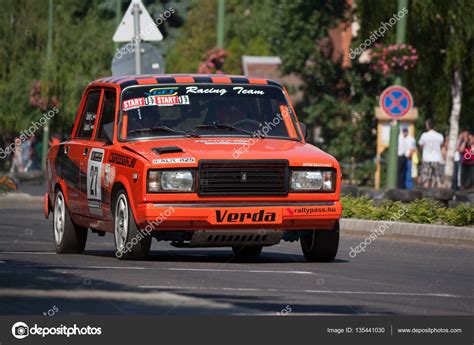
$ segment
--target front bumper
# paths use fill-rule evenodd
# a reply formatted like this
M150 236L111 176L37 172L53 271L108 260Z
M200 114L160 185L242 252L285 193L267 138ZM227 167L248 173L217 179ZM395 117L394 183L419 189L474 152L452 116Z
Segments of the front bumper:
M261 229L298 230L323 229L331 229L336 221L341 218L342 208L340 201L326 201L322 202L286 203L256 203L252 204L222 203L211 204L191 203L167 204L145 203L137 206L137 221L140 228L150 231L165 230L186 230Z

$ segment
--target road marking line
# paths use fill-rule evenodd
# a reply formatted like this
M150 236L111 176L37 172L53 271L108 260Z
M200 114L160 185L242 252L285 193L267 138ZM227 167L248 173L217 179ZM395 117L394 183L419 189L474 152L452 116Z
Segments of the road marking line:
M314 275L316 275L316 273L308 271L293 271L271 270L242 270L220 269L189 268L157 267L148 267L126 266L96 266L74 265L61 265L61 268L84 269L95 269L136 270L151 270L174 271L184 271L207 272L218 272L241 273L262 273L285 274ZM39 267L38 265L20 264L20 266L25 267ZM56 268L58 266L46 265L41 265L41 268L45 268L50 267ZM46 254L55 254L54 252L52 253L43 253Z
M56 253L54 252L41 252L21 251L0 251L0 254L26 254L31 255L29 254L47 255L56 255Z
M292 274L313 275L317 273L306 271L292 271L270 270L242 270L220 269L211 269L177 268L155 268L157 269L173 271L187 271L210 272L226 272L249 273L267 273L288 274Z
M16 297L39 298L45 298L82 299L97 299L109 301L115 300L120 302L124 300L139 301L146 304L161 305L166 306L179 304L183 304L187 306L204 307L210 308L229 309L242 312L245 309L236 307L228 303L217 302L197 297L186 296L168 292L154 292L146 293L142 292L124 291L85 290L53 290L31 289L18 289L0 288L0 297Z
M208 290L231 291L246 291L269 292L294 293L307 293L330 294L347 294L370 295L387 295L400 296L423 297L430 297L453 298L473 299L473 296L463 296L451 294L429 293L425 293L393 292L385 292L377 291L373 292L367 291L363 291L319 290L298 290L276 289L249 288L235 287L236 288L228 287L199 287L187 286L189 287L181 286L168 286L158 285L150 286L144 285L138 287L145 289L168 289L191 290Z
M16 228L15 226L5 225L0 225L0 228L10 229L14 229Z

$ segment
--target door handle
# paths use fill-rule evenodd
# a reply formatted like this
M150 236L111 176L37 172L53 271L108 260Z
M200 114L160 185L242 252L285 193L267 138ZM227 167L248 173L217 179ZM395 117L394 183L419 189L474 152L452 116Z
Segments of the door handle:
M70 146L69 148L69 146L65 146L64 149L64 153L67 154L68 154Z
M85 148L83 154L83 156L87 156L89 149L87 148Z

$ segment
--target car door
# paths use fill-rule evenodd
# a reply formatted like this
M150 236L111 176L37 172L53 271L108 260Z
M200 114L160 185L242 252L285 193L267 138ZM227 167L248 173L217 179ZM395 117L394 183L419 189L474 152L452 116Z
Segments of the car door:
M83 158L89 154L89 146L96 124L98 111L102 90L94 88L87 91L86 96L79 121L69 148L70 156L73 160L75 165L79 166L77 178L78 193L74 196L72 212L82 215L86 215L87 198L85 192L84 184L86 183L87 175L86 167L83 164Z
M81 169L81 161L85 145L90 141L92 134L91 127L93 128L95 121L95 115L91 115L97 112L100 96L100 90L91 89L86 92L84 99L78 112L78 119L71 140L65 142L60 145L58 152L56 164L59 176L65 183L67 191L68 206L71 213L81 214L81 208L82 204L81 199L81 179L83 172Z
M106 219L110 205L109 206L110 195L109 195L111 187L110 182L111 168L106 160L110 144L105 133L107 127L113 131L117 106L116 101L117 99L116 90L105 88L103 91L99 108L98 124L94 130L93 139L87 143L85 150L86 154L82 156L82 164L88 174L85 178L86 183L81 185L85 188L84 193L87 197L87 208L85 208L86 215L93 218Z

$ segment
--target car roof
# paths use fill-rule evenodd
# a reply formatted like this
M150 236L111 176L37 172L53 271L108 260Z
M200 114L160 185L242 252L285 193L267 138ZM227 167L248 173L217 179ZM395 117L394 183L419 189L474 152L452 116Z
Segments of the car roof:
M101 78L94 81L89 84L91 86L101 84L109 84L118 85L122 89L132 85L178 84L183 83L189 84L202 83L242 84L265 85L273 85L282 88L281 84L272 80L264 78L242 76L238 75L212 74L163 74L159 75L135 75L108 77Z

